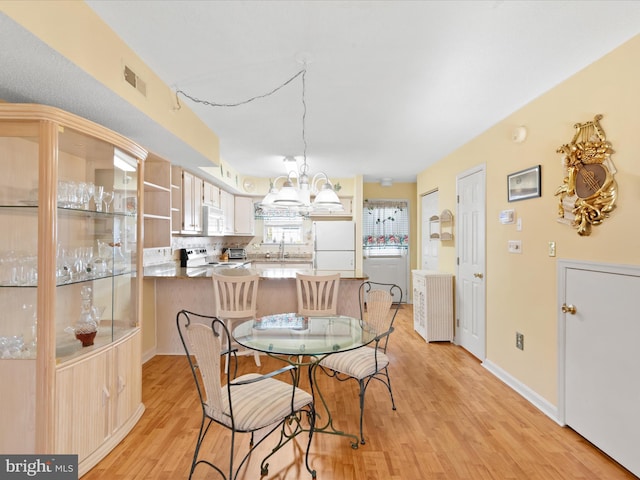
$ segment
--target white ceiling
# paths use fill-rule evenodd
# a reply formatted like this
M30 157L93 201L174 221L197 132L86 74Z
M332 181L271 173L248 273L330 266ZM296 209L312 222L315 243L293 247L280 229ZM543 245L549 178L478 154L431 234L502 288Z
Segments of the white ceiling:
M305 66L299 59L306 59L306 128L307 156L312 174L321 170L336 178L363 174L366 182L390 177L395 181L415 181L416 174L578 71L640 32L640 1L255 1L116 1L90 0L86 2L168 85L201 99L217 103L235 103L266 93L283 84ZM240 173L269 178L284 173L283 156L302 154L302 84L300 76L274 94L239 107L209 107L180 97L220 138L221 158ZM109 97L111 112L91 112L91 116L154 150L176 155L173 159L198 157L172 135L159 135L159 127L138 112L129 112L133 120L126 124L117 109L130 108ZM42 98L42 94L12 88L0 70L0 98ZM8 54L0 54L3 67ZM77 93L73 102L83 102Z

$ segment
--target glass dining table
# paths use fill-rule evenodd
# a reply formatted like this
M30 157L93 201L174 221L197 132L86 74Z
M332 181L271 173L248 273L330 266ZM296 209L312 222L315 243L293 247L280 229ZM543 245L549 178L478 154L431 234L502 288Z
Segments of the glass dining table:
M313 396L316 414L314 433L327 433L352 438L351 447L358 449L359 439L356 435L336 429L333 425L333 419L329 408L316 380L316 374L321 360L330 354L360 348L370 343L376 338L377 334L371 327L357 318L339 315L333 316L300 316L294 313L284 313L265 316L238 324L233 330L232 335L237 343L246 348L276 357L298 367L307 366L311 391ZM294 381L300 382L300 368ZM323 408L320 412L317 407Z

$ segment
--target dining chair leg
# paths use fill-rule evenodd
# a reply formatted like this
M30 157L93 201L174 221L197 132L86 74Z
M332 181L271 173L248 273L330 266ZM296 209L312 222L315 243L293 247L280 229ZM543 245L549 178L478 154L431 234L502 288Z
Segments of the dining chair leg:
M363 381L365 380L359 380L360 392L359 391L360 414L360 424L359 422L360 430L360 442L363 446L365 443L363 432L363 416L365 404L365 398L366 388L368 384Z

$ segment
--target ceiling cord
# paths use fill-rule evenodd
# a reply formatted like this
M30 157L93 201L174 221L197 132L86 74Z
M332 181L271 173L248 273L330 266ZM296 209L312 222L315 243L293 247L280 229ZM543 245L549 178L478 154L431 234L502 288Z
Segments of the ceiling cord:
M220 103L196 98L188 94L181 89L177 89L175 93L176 96L177 110L181 108L179 97L180 94L194 102L213 107L235 107L247 104L255 100L267 97L275 93L287 85L300 76L302 76L302 103L303 107L302 124L303 156L303 164L301 167L302 173L307 173L308 167L306 162L307 154L306 127L305 129L307 108L305 99L306 87L306 68L304 68L286 81L269 92L264 94L255 96L243 101L235 103Z
M304 96L304 77L306 73L306 69L303 69L286 81L269 92L261 95L258 95L243 101L235 103L219 103L211 101L199 99L192 96L180 89L176 89L176 99L178 106L178 110L181 107L179 99L179 94L180 94L194 102L208 106L219 107L237 107L251 102L255 100L267 97L275 93L290 83L302 74L303 80L303 98Z

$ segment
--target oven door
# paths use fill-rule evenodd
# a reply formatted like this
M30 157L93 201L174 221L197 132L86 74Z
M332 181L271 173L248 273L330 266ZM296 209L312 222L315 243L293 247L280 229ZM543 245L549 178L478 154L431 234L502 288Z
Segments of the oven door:
M203 230L205 235L214 236L218 236L223 235L224 230L224 217L223 212L221 209L208 205L203 205Z

